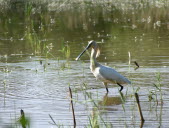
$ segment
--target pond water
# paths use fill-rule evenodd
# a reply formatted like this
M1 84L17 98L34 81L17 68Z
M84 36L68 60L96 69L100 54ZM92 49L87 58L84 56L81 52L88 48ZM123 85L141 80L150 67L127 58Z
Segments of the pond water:
M168 16L169 6L167 2L148 1L145 3L138 1L134 2L118 0L120 1L111 0L111 1L102 3L102 1L75 1L47 1L26 2L22 1L2 1L0 5L1 9L0 14L0 105L0 127L4 128L9 127L19 127L17 121L20 116L20 110L23 109L27 118L29 118L31 128L46 128L57 127L48 115L50 114L58 126L69 127L73 127L73 122L69 94L69 85L72 90L77 128L91 126L90 121L95 114L101 127L106 127L107 124L110 127L141 127L139 114L133 93L137 90L139 95L140 103L145 121L143 127L147 128L152 127L168 127L169 117L167 113L169 112L169 97L168 93L169 89L169 51L169 14ZM124 85L123 94L126 100L123 101L118 90L119 86L110 84L109 89L110 93L106 94L106 90L102 83L95 79L89 68L89 58L88 54L84 54L79 62L74 60L81 52L90 40L96 40L102 53L96 60L102 64L112 67L132 81L132 85ZM160 91L155 87L154 84L162 86ZM135 60L140 67L136 70Z

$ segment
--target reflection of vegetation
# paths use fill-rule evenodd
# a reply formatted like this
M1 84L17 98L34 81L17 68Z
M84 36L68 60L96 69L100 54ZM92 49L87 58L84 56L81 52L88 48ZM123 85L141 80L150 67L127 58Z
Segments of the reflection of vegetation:
M63 48L60 50L62 53L66 58L67 59L71 58L70 57L70 46L68 44L61 47Z
M69 60L70 58L70 47L67 43L66 46L64 43L61 48L61 50L58 50L62 53L62 57L61 55L62 59L66 59L66 62L64 62L60 63L59 57L58 60L58 65L59 65L61 70L68 69L72 68L71 67Z
M29 43L32 49L33 47L35 54L35 55L39 53L41 53L41 46L40 48L41 42L37 36L36 33L31 33L28 31L27 30L25 38L28 43L28 45Z
M23 1L3 0L0 4L1 10L0 14L1 16L0 28L1 38L3 39L7 39L14 42L12 47L12 51L16 52L20 52L20 49L25 49L25 50L39 55L39 54L43 55L45 44L51 43L48 39L54 39L55 41L54 46L57 45L57 47L55 51L61 49L61 41L63 37L66 40L78 40L77 42L81 41L85 36L85 40L89 38L95 39L110 38L109 36L102 36L103 32L105 35L109 34L115 38L116 34L121 34L121 29L123 25L124 28L128 27L132 30L137 29L143 29L153 30L168 29L167 23L168 17L169 5L164 1L155 1L157 0L149 1L138 1L132 2L120 0L101 1L102 0L89 2L84 0L77 1L63 0L48 2L45 0L41 0L41 3L37 0L33 1Z
M33 5L30 3L26 3L25 6L25 15L27 18L31 18L30 17L32 14L33 9Z

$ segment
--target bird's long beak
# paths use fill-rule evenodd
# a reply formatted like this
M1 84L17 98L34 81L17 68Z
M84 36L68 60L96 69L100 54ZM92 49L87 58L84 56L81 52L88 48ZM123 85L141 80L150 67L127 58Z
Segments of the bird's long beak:
M90 49L91 44L88 44L86 48L84 49L82 53L78 54L80 55L74 60L78 60L89 47Z

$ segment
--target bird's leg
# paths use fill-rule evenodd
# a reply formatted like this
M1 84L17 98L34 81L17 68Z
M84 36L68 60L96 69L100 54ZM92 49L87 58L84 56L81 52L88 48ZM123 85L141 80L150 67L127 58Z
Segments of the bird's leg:
M121 84L117 83L120 87L121 87L120 92L123 90L123 86Z
M109 92L107 85L107 83L105 82L102 83L105 85L107 93Z

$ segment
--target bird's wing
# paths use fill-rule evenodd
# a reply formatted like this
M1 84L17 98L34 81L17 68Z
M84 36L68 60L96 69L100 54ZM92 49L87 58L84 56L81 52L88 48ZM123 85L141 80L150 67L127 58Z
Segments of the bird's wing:
M131 83L128 79L123 76L112 68L105 66L101 65L99 69L99 72L102 77L107 80L113 83L117 83L121 84L126 83Z

